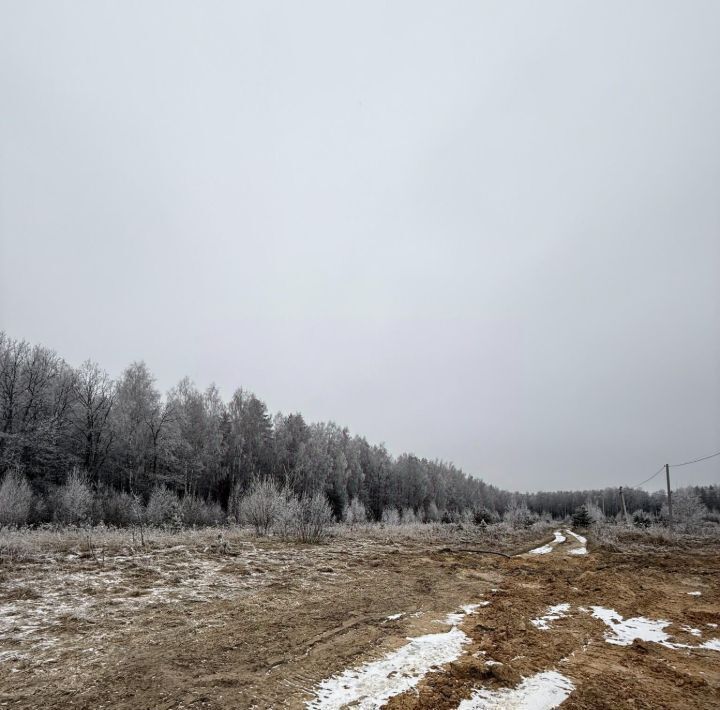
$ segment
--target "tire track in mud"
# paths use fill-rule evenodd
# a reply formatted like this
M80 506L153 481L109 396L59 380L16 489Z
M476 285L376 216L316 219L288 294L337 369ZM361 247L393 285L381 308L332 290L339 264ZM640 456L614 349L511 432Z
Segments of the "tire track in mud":
M632 698L634 707L653 708L661 707L706 708L720 704L720 675L717 652L719 645L716 622L708 622L707 611L687 602L687 598L703 598L683 590L679 580L693 568L692 562L668 569L664 555L627 560L624 556L598 553L599 560L572 552L586 544L582 538L563 550L564 541L555 539L551 552L564 554L523 555L504 566L507 577L492 605L480 611L475 626L470 631L472 642L463 658L425 678L415 693L393 698L385 707L394 709L425 708L533 708L544 707L591 708L622 705ZM661 626L673 631L673 643L652 643L652 637L642 640L642 623L626 618L626 645L612 645L623 617L616 612L616 626L608 625L590 608L591 602L624 609L629 617L672 619ZM713 618L719 616L718 557L699 556L697 562L714 567L716 574L707 596L712 599ZM546 673L562 673L549 688L532 681ZM700 618L707 620L701 632L705 640L701 644L691 623ZM566 692L552 695L567 680Z
M703 611L691 607L702 594L683 590L672 592L677 571L670 572L662 559L635 559L631 565L621 556L602 553L588 555L586 538L568 529L556 531L551 542L498 565L505 576L489 604L461 622L467 640L458 658L430 671L410 688L380 702L381 692L351 706L361 708L385 707L392 710L460 708L467 710L490 708L587 708L616 705L632 699L634 707L709 707L720 703L720 672L716 671L720 640L698 638L718 635L715 622L708 622L702 630L683 622ZM647 587L668 591L668 621L654 622L638 614L648 602ZM655 629L671 629L673 641L666 632L662 638L643 633L643 628ZM612 607L618 603L633 611L626 620ZM610 605L610 620L600 614L600 602ZM716 583L710 595L717 614L718 591ZM338 709L343 703L307 706ZM622 645L616 640L619 628L625 635ZM699 561L706 564L710 558L699 556Z

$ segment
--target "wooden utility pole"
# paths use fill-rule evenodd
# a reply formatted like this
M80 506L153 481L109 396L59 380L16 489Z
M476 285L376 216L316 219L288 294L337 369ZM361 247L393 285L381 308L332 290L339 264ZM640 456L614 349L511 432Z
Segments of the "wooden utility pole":
M625 500L622 485L619 489L625 519L626 523L629 523Z
M671 493L670 474L670 466L666 462L665 467L666 474L667 492L668 507L669 521L669 525L671 531L674 525Z

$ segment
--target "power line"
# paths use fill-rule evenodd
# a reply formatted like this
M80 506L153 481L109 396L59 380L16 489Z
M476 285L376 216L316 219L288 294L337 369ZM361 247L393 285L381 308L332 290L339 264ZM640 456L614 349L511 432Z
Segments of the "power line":
M720 455L720 451L717 452L710 455L684 462L675 464L670 464L671 467L678 467L696 463L702 461L710 459Z
M627 487L631 488L635 488L645 484L646 483L653 479L657 476L664 471L665 467L664 464L658 471L648 478L641 482Z
M720 455L720 451L719 451L709 455L684 462L675 464L669 464L670 468L689 465L710 459ZM632 488L636 488L645 484L652 480L665 470L665 465L663 465L653 475L641 482L627 487Z

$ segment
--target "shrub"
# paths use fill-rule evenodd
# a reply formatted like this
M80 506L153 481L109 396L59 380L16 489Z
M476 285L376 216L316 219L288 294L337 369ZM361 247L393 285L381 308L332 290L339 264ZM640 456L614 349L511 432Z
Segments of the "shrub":
M133 496L123 491L116 491L112 489L102 489L94 502L96 511L93 517L104 522L109 525L120 526L127 526L137 522L138 518Z
M409 507L407 507L402 510L401 517L402 524L414 524L418 522L418 518L413 509Z
M431 501L427 506L425 511L424 518L424 522L436 522L440 520L441 516L438 508L435 502Z
M650 527L653 523L653 517L647 512L643 510L638 510L633 513L632 518L633 523L634 527L642 529L646 529Z
M450 524L454 522L454 517L450 511L444 510L442 513L441 518L441 522L444 524Z
M363 503L357 498L352 498L349 504L344 511L344 521L351 526L364 523L367 521L367 512Z
M216 503L211 504L193 495L186 495L180 504L180 517L184 525L191 526L210 526L215 525L221 522L223 518L223 512L221 507Z
M488 508L475 508L473 511L473 522L477 525L483 524L488 525L492 525L500 522L500 516L495 511Z
M291 536L294 532L299 513L299 500L288 486L285 486L279 493L277 500L277 506L275 512L275 518L272 528L274 533L282 537L287 538Z
M672 497L674 521L679 529L686 532L696 532L702 524L703 519L708 512L708 510L696 492L688 488L684 488L673 492ZM669 520L669 516L667 503L662 505L661 518L666 521Z
M400 515L395 507L388 507L383 510L381 518L381 522L386 525L396 525L400 524Z
M591 523L591 524L600 523L605 521L605 516L600 507L596 504L591 501L585 502L585 507L588 513Z
M164 486L156 486L152 491L145 512L145 516L146 520L149 525L159 526L171 523L179 524L180 518L180 503L176 494Z
M69 475L64 485L59 488L57 495L55 515L59 521L68 524L80 525L89 522L93 505L93 495L86 478L76 467Z
M21 526L27 523L32 509L33 501L32 491L24 475L18 470L11 470L6 473L0 485L0 526Z
M507 522L515 529L529 528L539 517L530 511L525 503L513 500L503 515L503 521Z
M317 543L325 537L333 520L332 512L326 496L319 492L312 495L301 498L298 502L295 518L294 531L298 541L306 543Z
M267 535L275 523L281 503L281 492L275 483L269 479L257 479L252 484L247 494L241 499L239 509L239 518L242 523L252 525L257 535Z

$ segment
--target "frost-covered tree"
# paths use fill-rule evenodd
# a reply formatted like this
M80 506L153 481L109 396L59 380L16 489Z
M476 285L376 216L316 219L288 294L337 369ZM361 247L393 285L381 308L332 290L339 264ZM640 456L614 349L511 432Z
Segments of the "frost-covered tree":
M56 517L61 522L76 525L84 524L90 521L94 499L86 474L75 468L68 476L64 485L59 488L57 495Z
M282 504L282 493L277 484L268 478L263 479L256 479L252 484L246 495L240 500L239 511L239 516L241 523L253 526L256 535L267 535L275 524Z
M673 514L675 523L679 529L688 532L694 532L701 526L703 519L708 512L707 508L702 502L698 494L691 488L681 488L672 493ZM661 518L666 521L670 518L667 503L665 503L661 512Z
M10 470L4 476L0 485L0 526L20 526L28 523L33 503L33 493L24 475L18 470Z
M162 485L159 485L154 487L150 495L145 511L146 522L150 525L158 526L180 522L180 502L175 492Z
M367 521L367 513L364 505L357 497L353 497L346 508L344 515L344 521L351 526L364 523Z

